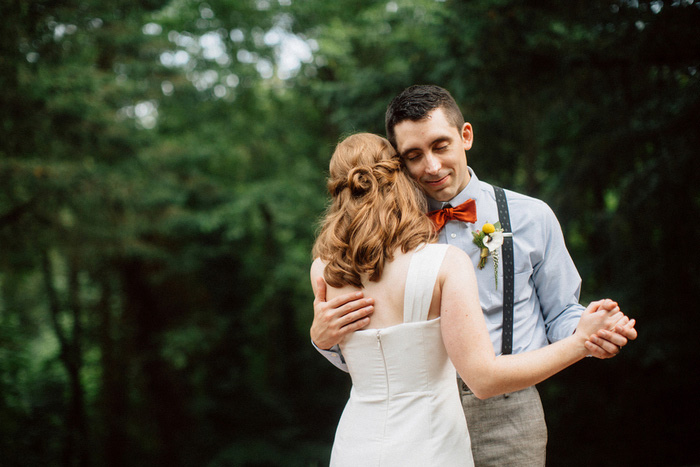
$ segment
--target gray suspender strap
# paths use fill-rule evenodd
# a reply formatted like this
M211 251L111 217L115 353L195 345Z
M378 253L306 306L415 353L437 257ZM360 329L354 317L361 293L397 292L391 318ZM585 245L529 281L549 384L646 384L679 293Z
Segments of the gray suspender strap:
M512 351L513 339L513 318L514 296L514 270L513 247L513 240L512 235L504 235L504 239L502 247L503 287L503 315L502 348L502 354L510 354ZM502 188L494 186L494 191L497 204L500 224L503 229L504 233L512 233L511 227L508 206L505 194Z

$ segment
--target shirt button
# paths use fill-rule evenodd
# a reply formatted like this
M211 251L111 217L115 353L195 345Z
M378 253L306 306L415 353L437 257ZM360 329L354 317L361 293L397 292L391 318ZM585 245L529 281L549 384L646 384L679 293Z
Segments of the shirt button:
M452 233L451 236L451 238L454 238L452 239L456 238L456 234L454 233Z

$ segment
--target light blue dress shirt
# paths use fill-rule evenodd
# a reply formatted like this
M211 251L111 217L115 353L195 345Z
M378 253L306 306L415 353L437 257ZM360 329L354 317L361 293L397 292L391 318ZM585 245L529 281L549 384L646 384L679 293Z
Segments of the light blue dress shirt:
M567 250L561 228L553 212L545 202L505 189L513 234L514 262L514 299L513 354L537 349L571 335L575 330L584 307L578 303L581 284L581 279ZM497 285L494 275L494 260L489 257L483 270L477 267L480 257L480 250L473 242L472 232L481 229L484 223L496 223L499 219L493 186L479 180L472 169L468 168L471 178L466 188L448 203L454 207L470 199L475 199L477 210L477 222L473 224L450 220L439 233L439 242L454 245L465 251L471 258L476 272L481 306L496 355L501 353L503 287L503 267L499 264ZM318 349L329 361L342 370L348 371L337 345L329 350ZM429 198L429 210L441 209L445 204Z

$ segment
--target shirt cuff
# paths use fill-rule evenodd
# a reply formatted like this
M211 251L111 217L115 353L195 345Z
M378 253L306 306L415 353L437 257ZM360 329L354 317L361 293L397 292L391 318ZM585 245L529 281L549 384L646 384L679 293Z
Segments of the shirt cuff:
M347 364L346 363L339 347L339 345L335 345L328 350L320 349L312 340L312 344L316 350L335 366L344 372L348 372Z

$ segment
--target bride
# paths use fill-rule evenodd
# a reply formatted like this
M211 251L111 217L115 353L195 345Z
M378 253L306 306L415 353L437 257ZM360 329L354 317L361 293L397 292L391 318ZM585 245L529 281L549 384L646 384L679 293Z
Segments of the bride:
M332 199L313 249L314 260L310 273L312 285L322 278L328 283L327 299L360 290L375 298L375 309L368 326L347 336L340 346L354 385L338 426L331 454L331 466L473 466L467 427L460 401L456 379L457 372L478 398L486 398L523 389L538 383L585 357L588 353L584 345L588 337L602 329L612 329L624 315L605 301L592 302L584 313L574 335L535 351L515 355L495 356L480 307L474 269L466 253L456 247L435 243L436 235L425 213L424 199L412 180L404 174L394 150L388 141L377 135L361 133L349 137L339 143L330 161L328 187Z

